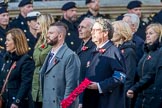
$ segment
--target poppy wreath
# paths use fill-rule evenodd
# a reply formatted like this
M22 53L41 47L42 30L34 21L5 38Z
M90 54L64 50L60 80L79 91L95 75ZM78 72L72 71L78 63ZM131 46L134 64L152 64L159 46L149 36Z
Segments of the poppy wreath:
M68 97L61 101L61 104L62 108L68 108L72 103L72 102L76 100L77 96L83 92L91 82L89 79L85 78L78 87L73 90Z

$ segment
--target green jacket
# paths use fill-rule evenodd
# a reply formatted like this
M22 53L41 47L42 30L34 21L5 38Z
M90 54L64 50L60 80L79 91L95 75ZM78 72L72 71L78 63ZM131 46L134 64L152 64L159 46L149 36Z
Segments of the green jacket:
M42 102L42 95L40 85L40 79L39 74L40 76L39 72L41 68L48 53L51 49L52 48L51 46L46 44L43 44L39 46L40 47L35 48L33 56L33 58L35 62L35 68L33 77L32 88L32 93L33 101L36 102Z

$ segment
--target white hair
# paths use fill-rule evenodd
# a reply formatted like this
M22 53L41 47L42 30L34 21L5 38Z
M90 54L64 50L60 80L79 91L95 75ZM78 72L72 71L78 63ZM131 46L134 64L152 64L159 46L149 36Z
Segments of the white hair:
M84 20L88 20L90 25L89 24L91 30L91 28L92 28L95 22L95 19L87 17L85 17Z
M131 13L127 13L123 15L125 16L123 17L127 16L130 17L130 23L136 25L136 31L138 29L140 21L139 17L135 14Z

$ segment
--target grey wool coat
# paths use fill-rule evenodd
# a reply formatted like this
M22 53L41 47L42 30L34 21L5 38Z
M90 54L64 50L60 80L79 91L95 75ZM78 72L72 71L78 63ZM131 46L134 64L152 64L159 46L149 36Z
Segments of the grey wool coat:
M79 58L72 50L68 48L66 44L63 44L63 45L56 54L53 60L49 65L47 68L48 61L49 55L50 54L48 54L44 63L41 70L40 69L41 77L41 81L43 97L43 108L61 108L60 102L64 99L77 87L79 83L80 65L81 65L80 62ZM76 101L72 103L72 105L68 108L77 108L78 106L78 99L76 99Z

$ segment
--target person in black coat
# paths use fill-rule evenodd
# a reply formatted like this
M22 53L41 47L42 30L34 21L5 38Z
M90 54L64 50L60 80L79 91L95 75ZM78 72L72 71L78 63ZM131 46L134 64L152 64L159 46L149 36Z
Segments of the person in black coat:
M83 19L87 17L95 19L100 17L105 18L107 18L105 16L99 13L100 5L99 6L99 1L97 0L85 0L85 4L87 5L88 9L88 11L84 14L83 14L79 17L77 21L78 21L79 25Z
M157 63L159 58L159 50L161 46L160 41L161 43L162 29L162 25L160 24L150 24L146 29L146 43L144 49L145 52L143 56L138 64L137 70L139 79L138 83L137 81L132 87L131 86L127 92L127 96L130 98L133 98L135 94L138 94L135 106L135 108L156 108L153 106L154 107L149 107L152 105L156 105L151 102L154 98L154 91L153 93L154 87L154 81L156 78L155 76Z
M6 43L6 49L7 53L5 55L4 59L3 66L0 73L0 86L1 90L4 83L4 79L5 80L8 73L12 66L12 68L11 73L8 80L7 85L3 94L2 95L4 102L5 106L2 108L32 108L32 99L31 94L32 80L34 69L34 62L29 56L27 53L28 53L28 46L25 35L24 34L20 29L12 29L7 32L6 40L5 45Z
M136 14L139 18L140 19L139 22L139 26L136 32L135 33L135 34L144 40L145 40L145 31L147 24L146 22L142 20L142 11L141 13L142 7L142 2L137 0L132 0L134 1L130 1L127 6L127 8L128 12L126 13L131 13ZM122 20L124 16L124 14L122 14L115 19L117 20Z
M37 17L41 15L42 14L38 11L31 11L33 12L29 12L27 15L26 20L27 18L27 22L29 29L29 30L30 31L26 32L26 36L29 47L29 52L28 53L32 58L33 56L33 54L35 46L39 37L38 29L39 29L37 25Z
M162 24L162 8L160 11L154 14L153 13L147 18L148 20L149 25L151 23L158 23ZM159 1L162 3L162 0Z
M75 2L68 2L64 4L61 9L62 9L63 13L63 17L60 21L66 24L68 27L67 35L66 36L65 41L68 46L71 50L76 51L79 47L81 43L81 40L79 38L78 30L77 26L78 28L78 23L76 22L77 18L77 11L76 13L77 9L76 4Z
M30 30L29 29L28 27L26 18L27 14L33 10L33 1L31 0L21 0L19 4L18 3L19 10L20 8L20 12L18 16L19 17L17 17L11 21L10 26L12 28L19 28L25 33Z
M156 68L155 81L154 80L153 90L152 95L153 93L152 97L154 98L151 99L151 103L150 108L161 108L162 104L162 82L161 84L162 80L162 57L161 59L162 53L162 46L159 50L159 55L157 56L159 60L158 61Z
M136 33L137 30L139 26L139 18L136 14L132 14L130 13L128 14L124 14L124 16L123 21L127 22L130 26L132 31L133 36L132 40L134 44L135 42L136 48L136 52L137 58L136 56L137 62L138 63L141 58L142 57L144 52L143 51L144 40L141 39Z
M6 7L7 3L6 5L4 2L0 4L0 62L1 60L2 61L4 55L5 53L5 41L6 33L9 29L9 13L7 9L7 5ZM0 63L0 70L2 66L2 62L1 62Z
M93 19L89 18L85 18L80 24L78 27L79 34L79 38L82 39L82 43L79 48L78 47L77 53L80 59L81 63L81 69L79 81L82 82L85 78L85 76L87 68L86 66L89 59L92 55L92 50L94 50L95 45L92 41L91 36L91 29L93 25L94 21ZM80 97L80 102L79 106L81 106L78 108L81 108L82 104L82 98L83 94L81 94Z
M114 28L114 31L113 38L111 39L114 43L120 50L122 54L124 57L124 58L126 65L126 76L125 91L127 91L130 87L134 85L135 81L134 80L136 73L136 69L137 63L136 58L135 45L132 41L132 32L130 27L126 22L122 21L116 21L112 23ZM126 95L125 96L125 108L133 108L134 102L134 100L130 100L130 99L126 97ZM124 93L126 94L126 92Z
M125 70L123 66L124 62L122 59L121 54L117 47L114 46L111 40L113 33L113 29L111 24L107 19L97 18L95 22L93 27L92 28L92 41L96 44L96 48L93 52L93 54L90 58L90 59L87 63L87 68L86 75L85 75L88 79L92 81L90 85L85 89L83 96L83 108L124 108L124 91L123 86L125 81L125 77L126 77L124 73Z

